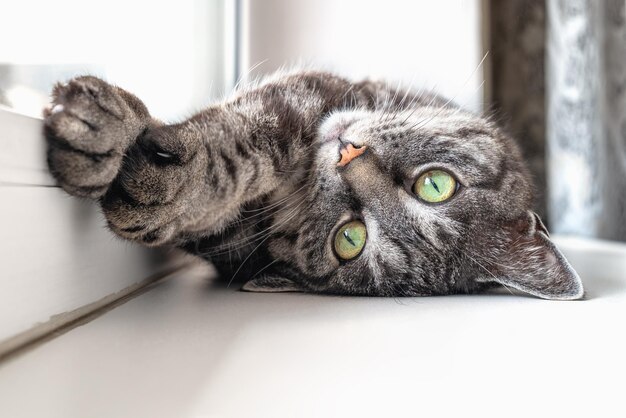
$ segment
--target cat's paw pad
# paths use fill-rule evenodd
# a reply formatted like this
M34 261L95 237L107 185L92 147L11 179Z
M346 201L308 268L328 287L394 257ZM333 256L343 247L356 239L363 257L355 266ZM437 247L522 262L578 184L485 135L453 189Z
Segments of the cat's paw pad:
M120 141L124 135L124 108L121 98L114 87L94 77L85 76L76 78L65 84L58 84L53 91L53 100L52 107L45 111L45 120L46 134L50 140L60 142L74 149L94 155L103 154L119 148Z
M58 84L53 91L53 101L51 107L45 110L44 132L48 143L48 162L51 171L64 189L75 195L91 197L101 196L107 189L119 170L125 149L141 128L141 120L126 101L122 91L95 77L85 76L76 78L65 84Z

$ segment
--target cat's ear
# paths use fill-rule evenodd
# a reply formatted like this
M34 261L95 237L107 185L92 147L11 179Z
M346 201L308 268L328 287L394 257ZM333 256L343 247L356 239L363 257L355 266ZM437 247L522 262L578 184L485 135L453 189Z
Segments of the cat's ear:
M505 239L500 244L498 250L498 259L491 269L492 277L484 277L479 281L495 281L499 283L545 299L568 300L579 299L583 297L584 291L581 279L549 237L548 231L537 214L529 210L527 213L504 227Z
M244 284L241 290L251 292L275 293L280 292L303 292L306 290L293 281L284 277L275 275L264 275L257 278L254 278Z

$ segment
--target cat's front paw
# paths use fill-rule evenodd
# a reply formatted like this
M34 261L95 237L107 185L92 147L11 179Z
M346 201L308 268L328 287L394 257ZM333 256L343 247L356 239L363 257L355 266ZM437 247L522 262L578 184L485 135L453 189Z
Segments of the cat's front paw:
M95 198L104 195L120 169L125 152L135 139L146 127L150 119L147 109L136 97L95 77L84 76L73 79L66 84L58 84L53 91L53 99L51 108L46 110L44 130L48 145L48 162L51 172L64 190L74 195Z

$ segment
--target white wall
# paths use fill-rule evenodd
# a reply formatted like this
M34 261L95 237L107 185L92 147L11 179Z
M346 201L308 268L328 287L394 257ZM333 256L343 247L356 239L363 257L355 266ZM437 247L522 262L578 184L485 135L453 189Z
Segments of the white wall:
M234 18L226 15L230 9L224 5L233 0L181 0L156 2L149 0L109 0L105 2L87 2L79 0L20 0L2 8L2 23L0 27L0 71L10 71L12 65L17 72L15 85L10 85L6 94L17 111L40 117L42 106L48 102L47 96L54 81L78 74L95 73L135 93L147 104L153 115L169 120L184 116L210 102L211 98L223 95L225 89L230 87L225 73L226 39Z
M46 158L46 145L42 138L42 121L0 109L0 241L0 357L26 341L36 338L101 306L105 303L120 297L146 281L151 275L164 271L167 258L160 252L150 250L114 237L106 227L106 223L96 204L69 196L56 186L47 169Z
M482 67L476 70L483 56L480 33L480 0L403 1L399 0L243 0L243 46L241 59L243 71L261 63L251 74L268 73L286 64L301 62L321 66L355 78L370 77L435 89L449 97L456 97L455 101L474 110L481 110L483 100Z

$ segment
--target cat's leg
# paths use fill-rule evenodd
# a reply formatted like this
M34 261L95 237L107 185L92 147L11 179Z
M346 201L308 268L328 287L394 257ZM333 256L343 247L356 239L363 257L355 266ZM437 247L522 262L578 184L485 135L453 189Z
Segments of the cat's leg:
M167 126L151 118L144 104L132 94L94 77L78 77L63 85L59 84L54 88L52 107L46 111L45 133L48 143L48 161L51 172L62 188L72 195L98 199L111 229L122 237L150 245L157 245L172 239L183 229L193 224L204 211L200 206L204 196L199 197L206 189L205 178L207 156L200 137L188 126Z
M265 128L260 128L255 115L244 115L226 105L216 106L180 124L164 125L152 119L143 103L130 93L94 77L79 77L54 88L52 107L46 112L45 133L48 144L48 161L51 172L63 189L72 195L97 199L112 231L125 238L148 245L172 244L177 245L200 236L204 237L224 230L238 216L241 205L276 187L275 168L287 163L283 157L262 156L250 143L250 138L257 137L264 141L271 141Z

